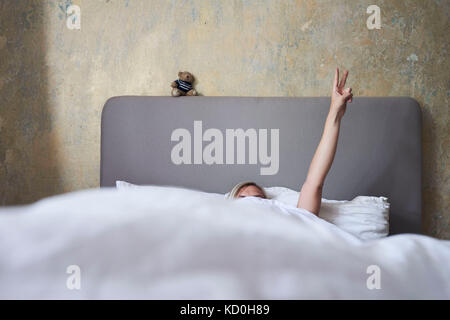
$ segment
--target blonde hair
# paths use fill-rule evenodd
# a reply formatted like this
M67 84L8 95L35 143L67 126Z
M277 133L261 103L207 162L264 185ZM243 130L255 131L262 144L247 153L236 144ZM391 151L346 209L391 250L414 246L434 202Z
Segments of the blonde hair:
M262 192L265 198L267 198L264 188L263 188L254 182L250 181L245 181L247 182L241 182L234 186L227 196L229 199L237 198L238 195L240 190L245 187L250 186L254 186L260 189Z

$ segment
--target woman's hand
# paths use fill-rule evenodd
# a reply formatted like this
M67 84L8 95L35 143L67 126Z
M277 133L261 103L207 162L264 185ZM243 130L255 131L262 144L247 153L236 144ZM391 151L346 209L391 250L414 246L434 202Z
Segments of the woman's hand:
M352 102L352 98L353 96L351 88L344 88L346 83L347 78L349 73L348 70L344 72L343 78L339 81L339 68L336 68L335 76L332 90L330 111L331 111L337 115L338 119L341 119L344 114L346 110L347 102Z
M297 206L317 215L319 214L321 203L323 186L327 175L333 162L337 146L340 127L340 120L345 112L347 102L352 102L352 97L351 88L344 89L348 75L348 71L345 72L343 77L339 82L339 69L336 69L335 77L332 91L330 111L325 122L324 130L321 139L311 162L306 179L301 190Z

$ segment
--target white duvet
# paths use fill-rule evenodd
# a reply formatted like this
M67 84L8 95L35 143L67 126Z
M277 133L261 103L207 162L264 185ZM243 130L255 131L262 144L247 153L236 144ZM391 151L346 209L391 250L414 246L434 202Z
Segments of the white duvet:
M450 242L419 235L400 235L364 242L306 211L285 205L277 201L252 198L232 201L215 195L180 189L155 187L151 188L119 191L115 189L89 190L45 199L29 206L0 210L0 299L30 298L37 299L108 299L112 298L163 299L361 299L450 299ZM79 290L67 285L76 273ZM80 267L78 272L67 274L68 266Z

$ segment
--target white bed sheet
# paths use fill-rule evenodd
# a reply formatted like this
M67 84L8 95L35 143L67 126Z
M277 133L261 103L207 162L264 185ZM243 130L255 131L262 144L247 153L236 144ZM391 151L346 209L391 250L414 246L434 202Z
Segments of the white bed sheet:
M28 206L0 210L0 299L7 299L132 299L397 299L450 299L450 242L419 235L400 235L364 242L307 212L269 200L248 199L235 201L225 200L220 196L182 189L156 187L139 190L94 189L48 198ZM69 265L78 265L81 271L81 290L69 290L65 284L70 275L65 272ZM367 289L368 266L379 266L381 289Z

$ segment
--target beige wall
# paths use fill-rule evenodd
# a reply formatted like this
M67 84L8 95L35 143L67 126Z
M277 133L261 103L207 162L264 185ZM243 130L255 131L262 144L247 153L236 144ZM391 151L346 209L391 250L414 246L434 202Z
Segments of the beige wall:
M245 0L90 0L70 1L20 0L22 1L0 1L0 205L30 202L48 195L99 185L99 146L101 110L106 98L117 95L169 95L169 82L175 79L178 70L191 70L199 80L196 87L203 95L250 96L328 96L334 66L351 69L350 84L357 96L412 96L420 102L423 112L423 139L424 161L423 166L424 226L426 233L450 240L449 129L449 17L450 6L448 1L432 0L316 0ZM72 3L81 6L81 31L66 28L65 8ZM366 26L366 9L371 3L381 7L382 29L369 31Z

